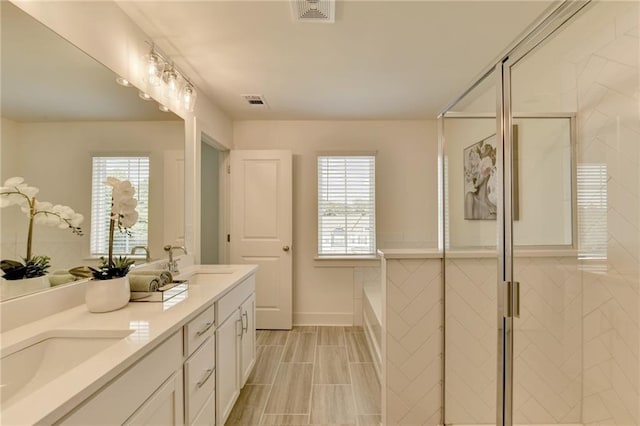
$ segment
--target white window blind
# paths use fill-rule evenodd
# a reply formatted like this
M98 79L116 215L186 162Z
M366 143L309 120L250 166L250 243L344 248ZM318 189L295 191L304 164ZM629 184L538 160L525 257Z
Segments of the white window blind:
M130 230L130 236L116 229L114 233L114 254L121 255L130 254L131 249L136 245L148 246L149 166L149 157L105 157L93 157L92 176L92 197L90 251L92 256L104 256L108 254L108 243L111 207L111 195L112 187L106 184L107 177L113 177L123 180L129 180L135 189L135 197L138 201L137 209L139 216L137 223Z
M376 253L375 218L375 155L327 155L317 157L318 179L318 254L332 256L371 255Z
M607 225L607 165L599 163L583 163L577 165L577 199L579 246L579 259L586 261L601 261L607 259L608 232ZM602 262L597 262L590 264L583 262L584 267L590 266L590 269L599 270L606 268Z

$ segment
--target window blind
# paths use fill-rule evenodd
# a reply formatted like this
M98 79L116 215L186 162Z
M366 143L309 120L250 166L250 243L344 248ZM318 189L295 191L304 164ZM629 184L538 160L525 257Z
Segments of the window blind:
M577 195L579 250L579 259L586 260L605 260L607 256L608 233L607 226L607 165L596 163L583 163L577 165ZM604 265L596 263L593 269L602 269Z
M332 155L330 156L318 156L317 160L318 178L318 255L370 255L376 253L375 218L375 155L353 155L346 156Z
M149 166L149 157L104 157L93 157L92 166L92 200L91 219L90 252L92 256L106 256L108 252L108 243L111 207L111 195L112 187L106 184L107 177L113 177L123 180L129 180L136 191L135 196L138 202L137 209L139 216L137 223L130 229L129 235L116 229L114 236L114 254L121 255L130 254L131 249L136 245L148 246Z

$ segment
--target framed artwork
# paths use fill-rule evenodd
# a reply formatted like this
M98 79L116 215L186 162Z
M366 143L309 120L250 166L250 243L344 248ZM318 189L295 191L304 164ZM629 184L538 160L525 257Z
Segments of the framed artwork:
M494 134L471 145L463 150L464 190L464 220L495 220L497 216L497 192L498 188L496 160L496 135ZM518 172L518 141L517 126L513 125L513 148L514 168L513 172L514 188L514 220L518 219L519 215Z

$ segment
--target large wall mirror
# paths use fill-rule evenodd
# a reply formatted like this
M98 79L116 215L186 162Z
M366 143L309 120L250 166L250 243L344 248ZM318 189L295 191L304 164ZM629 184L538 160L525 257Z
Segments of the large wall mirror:
M3 184L8 178L20 175L28 185L39 188L37 199L67 206L84 215L81 237L69 231L37 223L33 228L32 251L34 255L45 255L51 258L50 274L82 265L96 265L98 259L90 253L92 193L92 158L98 156L149 156L148 217L148 245L152 261L162 257L164 244L182 244L184 236L184 156L185 132L183 120L172 113L160 111L156 102L141 100L137 88L119 86L114 73L12 4L1 1L1 85L1 162L0 177ZM0 209L1 232L0 259L22 260L26 254L28 217L16 204ZM19 281L2 280L4 300L37 291ZM144 254L140 253L139 263L144 261Z

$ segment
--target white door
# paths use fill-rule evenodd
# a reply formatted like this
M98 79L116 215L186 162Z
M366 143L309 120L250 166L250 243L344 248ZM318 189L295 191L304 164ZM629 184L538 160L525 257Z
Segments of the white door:
M231 192L230 244L231 252L231 263L250 264L258 264L259 268L256 275L256 329L291 329L292 325L292 155L291 151L271 150L233 150L231 154L230 172Z

